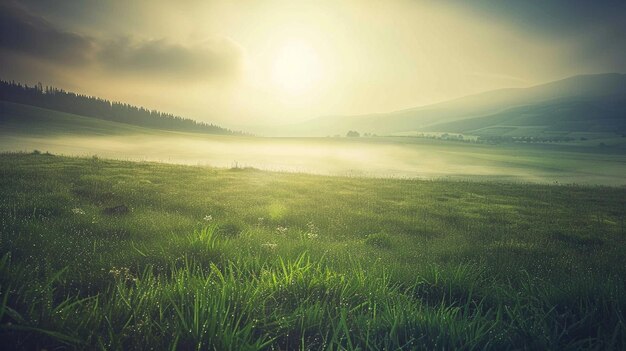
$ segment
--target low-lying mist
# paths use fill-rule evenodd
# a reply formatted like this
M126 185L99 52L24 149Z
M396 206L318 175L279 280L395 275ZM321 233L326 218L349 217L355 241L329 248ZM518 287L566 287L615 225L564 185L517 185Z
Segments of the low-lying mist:
M573 152L534 146L500 146L400 139L374 138L266 138L193 135L181 133L164 133L160 135L91 136L87 137L59 136L40 137L7 135L0 138L0 151L46 151L56 154L79 156L93 156L138 161L150 161L229 168L236 167L252 167L265 170L348 176L420 178L432 179L443 178L482 180L498 180L547 183L572 183L618 185L626 185L626 157L622 155L608 155Z

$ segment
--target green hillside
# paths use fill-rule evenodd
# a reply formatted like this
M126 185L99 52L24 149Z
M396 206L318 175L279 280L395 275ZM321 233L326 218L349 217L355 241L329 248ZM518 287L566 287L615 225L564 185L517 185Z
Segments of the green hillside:
M23 134L39 136L58 135L81 135L85 136L96 135L153 134L160 134L165 133L164 131L141 127L133 125L77 115L26 105L8 102L4 101L0 101L0 132L6 134L19 135Z
M231 135L232 134L242 134L212 124L178 116L168 113L115 101L111 101L98 97L80 94L49 86L43 87L41 83L31 86L18 83L0 80L0 101L4 101L37 107L60 112L95 118L103 120L128 124L148 128L173 131Z
M422 129L426 131L439 131L461 133L477 135L489 135L498 134L522 136L531 136L561 132L574 133L578 132L593 133L614 133L621 134L626 133L626 114L623 109L626 100L621 98L598 98L594 99L571 99L551 101L511 108L486 116L432 125Z
M546 129L572 132L579 131L626 131L626 118L623 112L626 106L626 74L598 74L577 76L549 83L526 88L504 89L487 92L431 105L393 112L354 116L335 116L318 118L302 123L283 127L281 133L287 135L325 135L344 134L349 130L380 134L392 134L413 131L425 131L454 132L506 126L539 126ZM491 130L491 134L498 134L498 130ZM527 131L520 130L523 135ZM534 130L527 130L532 134Z

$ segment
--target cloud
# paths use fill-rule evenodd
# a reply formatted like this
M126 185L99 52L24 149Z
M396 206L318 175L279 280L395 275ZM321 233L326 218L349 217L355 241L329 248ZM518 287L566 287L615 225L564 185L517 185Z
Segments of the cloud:
M18 5L12 4L0 5L0 50L29 56L61 66L86 66L102 70L104 74L148 78L175 78L189 80L206 80L232 78L238 74L242 64L243 51L238 45L227 39L209 40L192 45L184 45L167 41L162 39L148 40L128 37L102 38L70 32L59 28L42 17L35 15Z
M623 72L626 68L626 41L622 39L626 29L626 0L597 0L593 1L583 0L526 0L522 1L510 0L449 0L448 3L470 14L477 20L496 23L503 28L509 26L519 33L528 35L534 39L547 39L555 48L568 50L567 59L562 61L562 66L569 66L579 73Z
M114 71L125 74L138 75L154 75L175 76L181 78L208 77L230 77L237 74L241 65L242 51L237 45L227 39L207 41L193 46L185 46L161 40L134 40L130 38L119 38L102 44L98 57L99 63L108 71Z
M502 19L525 30L537 32L547 35L560 37L580 34L599 27L614 29L626 29L626 3L622 0L598 0L594 1L582 0L527 0L523 1L509 0L476 0L472 1L456 0L451 0L450 3L463 8L487 20L494 17Z
M88 62L95 49L95 45L91 39L74 33L66 32L58 29L41 17L32 15L16 5L0 5L0 48L24 54L59 63L80 64Z

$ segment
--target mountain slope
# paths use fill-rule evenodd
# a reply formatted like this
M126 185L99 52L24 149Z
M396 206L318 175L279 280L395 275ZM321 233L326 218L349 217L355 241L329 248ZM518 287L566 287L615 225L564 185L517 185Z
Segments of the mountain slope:
M56 111L78 115L154 129L187 132L194 132L212 134L242 134L211 124L177 116L171 114L119 102L111 101L91 96L77 94L53 87L44 87L40 84L31 87L14 82L0 81L0 101L4 101L33 106Z
M168 133L165 131L141 127L129 124L110 121L67 113L26 105L8 102L4 101L0 101L0 135L24 135L35 136L68 135L77 136L100 135L136 135L140 134L144 135Z
M615 126L623 129L624 112L626 108L626 74L602 74L577 76L528 88L505 89L487 92L432 105L388 113L357 116L340 116L319 118L285 128L285 132L292 134L307 134L311 135L344 134L347 130L354 129L363 132L383 134L411 131L434 131L447 132L473 130L487 127L489 123L503 123L508 119L529 125L531 121L539 126L548 126L566 131L580 130L585 123L586 112L591 111L596 128L607 130L613 130ZM481 120L469 125L452 123L477 118ZM605 121L601 121L602 112L611 111ZM571 120L563 111L573 112ZM535 118L523 117L525 113Z
M484 116L436 124L423 128L422 131L449 132L479 135L493 135L495 130L508 128L516 131L519 137L520 129L531 128L533 132L541 131L546 133L555 132L626 133L626 116L624 108L626 101L623 97L616 97L561 99L553 100L515 107Z

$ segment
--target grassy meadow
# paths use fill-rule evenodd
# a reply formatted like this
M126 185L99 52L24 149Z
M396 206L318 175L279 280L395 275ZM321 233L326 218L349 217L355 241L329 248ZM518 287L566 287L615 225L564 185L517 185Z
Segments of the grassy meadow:
M12 345L17 349L287 350L292 349L330 350L497 349L626 349L626 189L617 187L346 177L263 171L250 168L218 168L20 153L0 154L0 345Z

